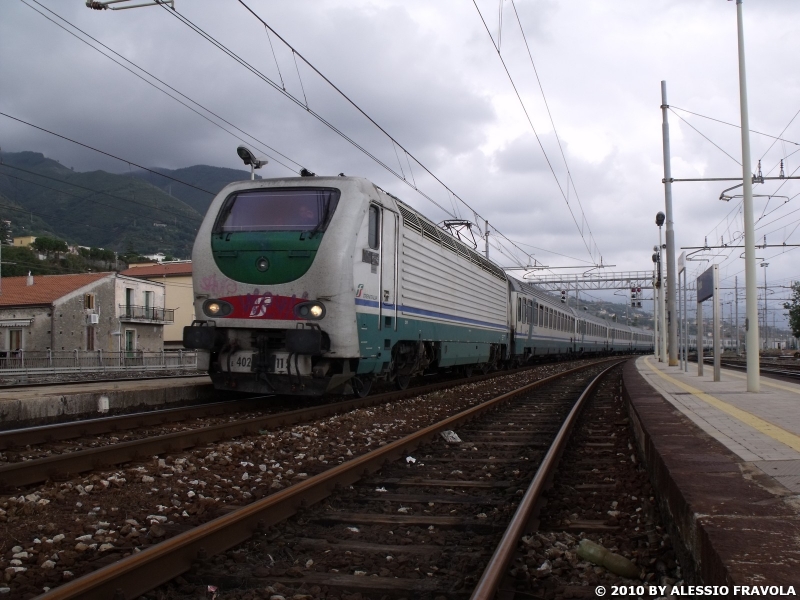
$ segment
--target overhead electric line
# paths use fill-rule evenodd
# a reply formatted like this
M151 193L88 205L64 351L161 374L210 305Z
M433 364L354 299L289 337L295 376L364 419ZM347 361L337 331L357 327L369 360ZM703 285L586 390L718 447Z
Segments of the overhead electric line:
M569 201L568 197L558 179L553 166L536 129L515 82L501 53L498 45L495 41L485 20L477 4L476 0L472 1L496 51L519 102L543 154L546 162L551 172L576 226L579 232L590 257L594 262L594 255L585 237L581 227L578 223ZM597 244L590 232L596 250L600 253ZM585 222L585 213L583 216Z
M143 166L105 151L101 150L68 137L54 132L3 112L0 112L0 115L29 126L49 134L81 146L96 152L149 172L171 180L215 197L215 193L154 170Z
M567 172L568 180L567 195L569 198L569 184L570 182L581 212L582 222L586 223L587 229L597 249L597 245L587 219L574 181L556 127L546 97L541 80L538 74L529 44L516 7L515 1L511 0L512 7L532 66L553 131Z
M407 185L446 214L455 217L452 213L420 188L417 184L410 168L411 159L448 192L471 211L478 221L484 218L448 186L424 164L412 154L306 58L242 0L238 1L264 27L267 32L272 34L292 52L294 60L300 60L334 90L342 98L365 118L404 153L409 164L409 177L400 173L345 133L309 106L305 91L302 99L285 89L282 77L280 84L263 73L179 12L164 8L168 14L177 19L274 89L300 107L332 131ZM515 247L526 256L530 255L516 245ZM493 228L502 238L508 240L501 232Z
M724 154L733 160L737 165L742 166L740 162L723 149L717 144L690 123L680 115L673 110L672 107L668 107L671 112L676 115L679 119L685 123L696 132L719 150Z
M186 212L181 213L175 212L161 208L155 205L147 204L134 200L106 192L83 186L15 166L0 162L0 166L13 169L73 187L81 189L97 194L124 201L124 202L141 206L150 210L155 210L171 216L184 218L187 216ZM65 191L49 187L42 184L17 177L14 178L42 187L78 198L94 202L96 202L87 197L78 196ZM98 202L102 206L110 207L119 210L125 210ZM133 214L140 214L130 211L124 211ZM4 174L8 177L15 177L11 175Z
M669 105L671 109L677 110L729 126L739 129L741 129L741 125L739 125L721 120L672 105ZM749 131L753 133L774 139L776 141L780 141L800 146L800 143L785 139L779 136L775 136L751 129ZM785 132L789 125L787 125L781 133ZM795 116L800 113L800 110Z
M251 139L246 140L227 129L204 114L158 86L130 68L101 50L29 4L24 0L19 0L24 4L83 43L151 86L174 100L218 128L244 143L259 145L267 148L272 152L284 158L298 167L303 168L301 164L245 131L154 75L106 45L36 0L30 0L49 12L65 23L143 73L204 111ZM296 174L298 169L293 168L261 148L257 148L275 162Z

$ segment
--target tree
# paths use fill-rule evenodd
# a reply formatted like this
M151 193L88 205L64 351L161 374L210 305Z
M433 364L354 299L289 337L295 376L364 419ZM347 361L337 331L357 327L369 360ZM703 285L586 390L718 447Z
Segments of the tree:
M784 303L784 308L788 309L789 321L789 325L795 338L796 337L800 337L800 282L794 282L791 287L793 295L791 302Z
M43 236L38 236L31 246L37 251L42 252L49 257L51 253L55 253L57 257L61 253L65 253L69 250L66 242L60 239Z

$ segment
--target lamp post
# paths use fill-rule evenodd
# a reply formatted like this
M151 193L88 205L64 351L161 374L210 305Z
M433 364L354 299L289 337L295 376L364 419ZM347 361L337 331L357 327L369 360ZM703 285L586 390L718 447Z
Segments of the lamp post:
M656 223L659 229L658 268L659 304L660 319L659 328L661 333L659 358L660 362L667 362L667 338L666 331L667 327L666 304L666 287L664 283L666 276L663 259L664 255L663 251L665 247L662 241L662 228L666 219L666 215L659 211L656 216ZM673 276L670 272L669 277Z

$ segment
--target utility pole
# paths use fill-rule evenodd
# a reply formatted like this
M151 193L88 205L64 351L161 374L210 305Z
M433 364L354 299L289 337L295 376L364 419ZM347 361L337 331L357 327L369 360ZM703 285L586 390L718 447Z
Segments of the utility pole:
M765 335L764 347L765 351L768 347L768 320L767 297L767 268L770 264L766 262L761 262L760 266L764 267L764 321L763 319L764 327L764 337Z
M653 322L654 344L654 355L657 360L659 357L658 321L658 288L656 285L657 280L656 277L656 273L657 253L653 253L654 268L653 277Z
M485 219L485 255L488 260L489 258L489 229L488 220Z
M675 273L677 272L676 263L672 201L672 191L670 149L667 94L666 87L666 81L661 80L662 112L662 128L665 196L666 227L667 279L667 309L669 333L669 355L668 366L678 366L677 354L678 350L677 337L676 298L676 283Z
M745 255L746 317L745 326L746 332L747 392L760 392L759 342L757 292L754 221L753 208L752 173L750 152L749 121L746 80L742 4L742 0L736 0L737 18L738 58L740 98L742 151L743 213L744 221Z
M735 317L736 339L736 353L738 357L740 354L740 338L739 321L738 298L738 274L735 278L735 311L736 315Z
M666 277L664 261L664 245L662 241L662 227L664 223L665 217L664 213L660 212L656 215L656 223L659 229L658 264L659 298L659 304L660 320L659 327L661 334L660 356L659 361L668 363L667 350L667 330L666 299L667 289L665 285L665 277Z

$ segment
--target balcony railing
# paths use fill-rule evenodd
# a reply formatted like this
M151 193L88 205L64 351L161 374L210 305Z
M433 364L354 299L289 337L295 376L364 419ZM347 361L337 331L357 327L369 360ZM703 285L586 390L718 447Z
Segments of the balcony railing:
M169 309L153 307L126 305L119 305L119 318L124 321L135 321L165 323L174 323L174 309Z

